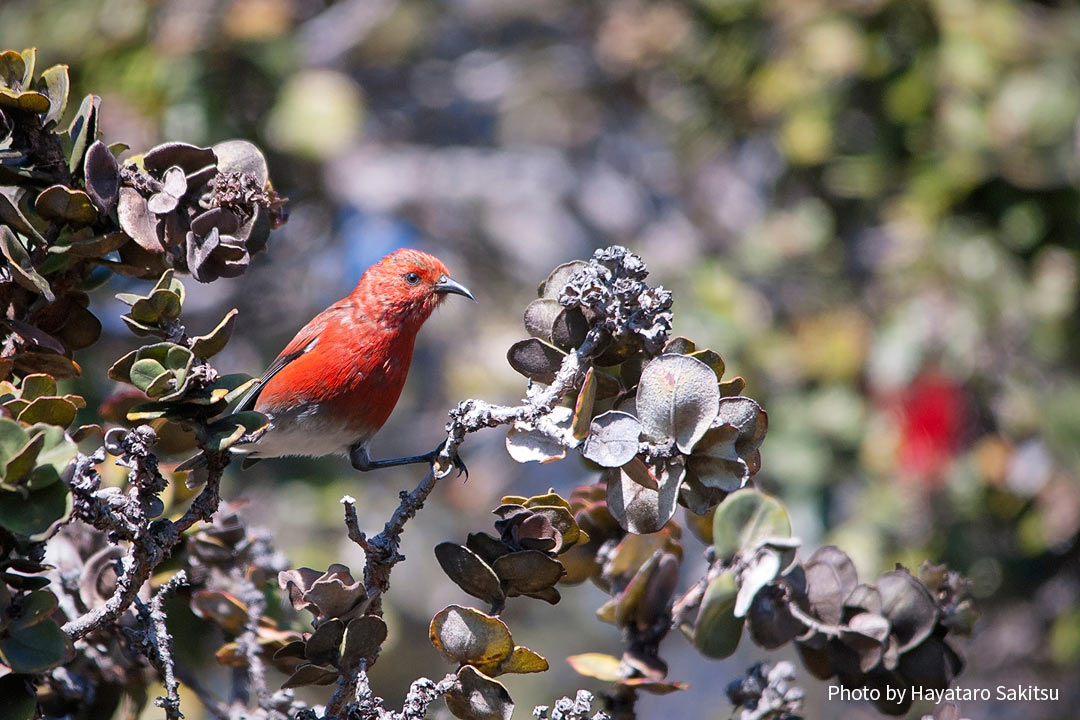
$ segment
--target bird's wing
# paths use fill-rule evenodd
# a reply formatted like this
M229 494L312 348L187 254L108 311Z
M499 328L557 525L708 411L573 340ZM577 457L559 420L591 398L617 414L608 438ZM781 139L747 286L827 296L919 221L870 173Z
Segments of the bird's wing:
M314 349L327 326L341 313L350 311L354 306L347 298L330 306L302 328L261 376L259 382L244 395L233 412L253 410L262 390L271 379L293 361Z

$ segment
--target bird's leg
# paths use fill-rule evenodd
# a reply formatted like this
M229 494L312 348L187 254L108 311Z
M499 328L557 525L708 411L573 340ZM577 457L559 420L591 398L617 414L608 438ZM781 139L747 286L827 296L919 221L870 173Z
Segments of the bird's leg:
M350 449L349 458L354 468L361 472L416 463L426 463L431 464L435 462L443 448L442 443L438 448L425 454L395 458L377 460L370 458L367 448L363 445L355 445ZM453 459L454 467L458 470L458 474L465 473L467 480L469 471L461 459L456 453Z

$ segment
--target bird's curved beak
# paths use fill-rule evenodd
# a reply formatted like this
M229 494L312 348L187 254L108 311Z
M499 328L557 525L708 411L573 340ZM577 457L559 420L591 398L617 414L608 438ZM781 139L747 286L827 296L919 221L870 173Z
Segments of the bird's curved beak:
M469 289L446 275L443 275L434 285L435 292L451 294L458 294L466 297L476 302L476 299Z

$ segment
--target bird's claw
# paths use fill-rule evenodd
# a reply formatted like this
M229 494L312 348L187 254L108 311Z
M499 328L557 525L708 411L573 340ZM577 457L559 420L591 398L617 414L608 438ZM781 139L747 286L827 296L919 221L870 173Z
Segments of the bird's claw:
M443 458L446 445L446 440L433 452L433 464L440 477L444 477L449 474L450 469L444 470L440 467L440 462ZM464 474L465 480L467 482L469 475L468 469L465 463L455 448L452 458L452 468L457 470L457 478Z
M467 466L459 454L455 453L454 455L453 462L454 468L457 469L457 478L464 474L466 483L468 480L469 474Z

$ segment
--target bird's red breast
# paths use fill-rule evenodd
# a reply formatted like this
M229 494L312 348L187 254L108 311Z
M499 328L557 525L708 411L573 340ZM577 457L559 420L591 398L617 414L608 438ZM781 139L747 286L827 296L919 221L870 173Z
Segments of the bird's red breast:
M255 408L271 417L273 427L294 418L301 425L306 408L312 408L311 420L317 412L319 427L328 422L344 425L359 441L368 439L386 422L401 394L409 368L417 332L443 297L436 284L448 277L446 267L436 258L415 250L398 250L367 270L352 293L315 317L285 347L275 364L284 363L263 384Z

